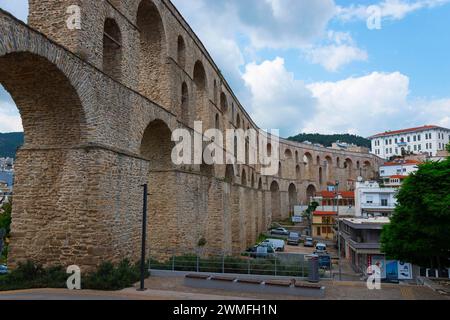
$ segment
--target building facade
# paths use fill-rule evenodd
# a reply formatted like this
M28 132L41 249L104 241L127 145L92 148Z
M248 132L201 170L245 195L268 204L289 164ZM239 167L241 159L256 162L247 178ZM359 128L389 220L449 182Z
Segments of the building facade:
M337 212L333 211L316 211L313 213L312 226L312 237L317 238L331 240L335 238L335 232L334 227L336 224Z
M369 137L372 144L371 152L375 155L385 159L397 156L401 156L409 153L418 154L425 154L428 156L433 157L437 155L439 151L445 150L446 146L450 141L450 129L436 126L424 126L420 127L386 132Z
M398 191L398 188L390 187L381 187L379 183L371 181L364 182L357 182L355 192L355 217L368 217L389 216L393 213L397 203L397 201L395 197Z

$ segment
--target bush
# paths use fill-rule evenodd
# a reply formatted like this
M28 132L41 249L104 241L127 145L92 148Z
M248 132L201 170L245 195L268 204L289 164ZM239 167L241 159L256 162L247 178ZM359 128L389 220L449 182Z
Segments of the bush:
M1 277L0 278L0 291L39 288L62 288L66 287L66 280L68 276L62 267L43 268L42 266L29 261L25 263L19 263L18 267L10 273Z
M45 268L38 264L29 261L25 263L20 263L16 269L6 275L0 276L0 291L26 289L49 288L66 288L66 282L69 276L63 267L59 266L55 267ZM97 271L82 275L81 284L82 289L105 290L118 290L130 287L140 280L140 263L132 265L128 260L124 260L116 266L109 262L102 263L98 268ZM147 271L146 277L150 276Z
M115 267L112 263L108 262L103 263L99 266L98 270L87 275L86 277L82 278L82 289L105 290L120 290L132 286L140 280L140 263L132 264L129 261L125 259ZM147 270L146 277L149 276L148 272Z

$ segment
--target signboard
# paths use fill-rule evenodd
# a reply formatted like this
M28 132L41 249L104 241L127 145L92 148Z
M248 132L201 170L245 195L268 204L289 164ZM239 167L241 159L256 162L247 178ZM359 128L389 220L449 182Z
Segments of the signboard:
M295 223L301 223L302 221L302 217L300 216L293 216L292 218L292 222Z
M304 211L309 207L305 206L294 206L294 216L300 216L300 217L302 216Z
M401 280L412 280L413 276L412 275L412 265L409 263L398 262L398 279Z
M386 262L386 278L389 280L393 280L395 281L399 279L399 272L398 263L399 262L390 260Z

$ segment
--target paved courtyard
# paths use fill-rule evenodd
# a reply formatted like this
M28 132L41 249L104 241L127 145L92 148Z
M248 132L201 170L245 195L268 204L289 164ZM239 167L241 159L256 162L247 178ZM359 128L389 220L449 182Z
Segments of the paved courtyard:
M250 299L273 300L310 300L314 298L305 298L292 296L257 294L237 292L231 292L220 290L190 288L185 286L181 277L153 277L146 280L146 286L149 290L143 292L139 292L134 288L129 288L121 291L111 292L105 292L85 290L81 291L71 291L59 289L50 289L26 290L0 293L0 300L31 300L52 300L56 299L61 300L231 300ZM325 297L318 299L331 300L449 300L450 297L441 295L426 287L410 285L400 285L384 284L381 290L369 291L363 282L337 282L329 281L322 284L326 286L326 292Z

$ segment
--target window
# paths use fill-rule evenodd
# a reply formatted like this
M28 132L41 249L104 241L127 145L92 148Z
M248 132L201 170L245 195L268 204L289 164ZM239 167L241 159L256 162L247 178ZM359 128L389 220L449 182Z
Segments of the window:
M412 141L411 140L409 136L408 135L407 140L408 143Z
M395 138L395 144L399 143L398 142L398 140L399 139Z
M421 151L422 147L421 149L421 145L418 145L418 150Z
M388 199L381 199L381 206L386 207L388 206Z
M366 196L366 203L369 204L373 204L373 196Z
M418 135L418 141L421 141L421 135Z
M414 151L417 151L417 145L414 145Z
M413 141L416 142L417 141L417 137L415 136L413 136Z
M385 170L381 170L381 174L384 175L385 174Z

